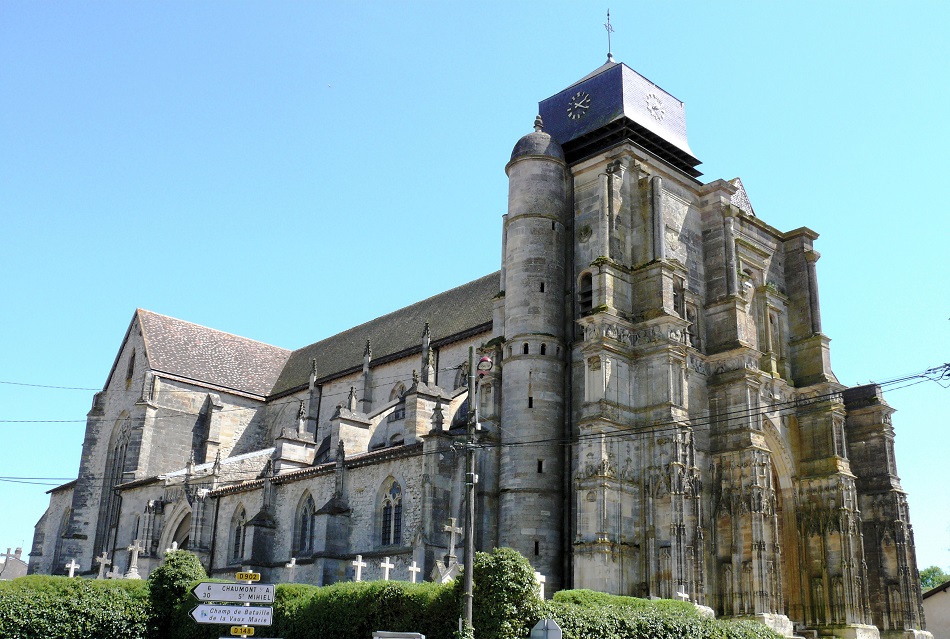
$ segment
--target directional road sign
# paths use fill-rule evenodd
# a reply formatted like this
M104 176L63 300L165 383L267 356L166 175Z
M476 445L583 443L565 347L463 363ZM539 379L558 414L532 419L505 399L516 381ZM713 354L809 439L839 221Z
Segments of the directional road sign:
M554 619L541 619L532 629L530 635L530 639L562 639L562 630Z
M192 592L196 598L203 602L229 602L252 603L273 603L275 595L275 586L271 584L248 584L203 582L193 587Z
M191 615L196 622L206 624L221 624L234 625L239 624L271 626L273 609L269 606L238 606L202 604L192 610Z

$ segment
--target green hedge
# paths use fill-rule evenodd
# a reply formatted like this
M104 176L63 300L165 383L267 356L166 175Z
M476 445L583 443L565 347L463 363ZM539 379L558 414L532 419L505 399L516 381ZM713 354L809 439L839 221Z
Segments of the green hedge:
M153 635L151 625L151 605L147 582L131 580L90 580L75 578L43 576L28 576L0 583L0 637L7 639L146 639Z
M203 572L190 552L171 553L163 566L152 573L149 581L93 580L33 576L0 583L0 639L214 639L228 634L228 626L195 623L189 613L199 602L190 594ZM567 639L777 639L778 635L759 623L721 621L700 616L692 604L667 600L652 601L585 590L561 591L546 603L537 598L533 570L527 560L511 549L497 549L490 554L478 553L475 560L475 596L473 617L478 639L518 639L526 637L535 623L546 616L557 620ZM375 630L422 632L429 639L456 639L461 608L462 580L444 585L393 581L345 582L319 588L300 584L277 585L273 627L258 629L258 634L285 639L369 638Z
M745 621L740 622L707 618L698 614L693 604L670 600L650 600L613 595L587 590L574 590L557 592L551 601L545 603L545 616L555 619L561 627L567 639L781 639L779 635L760 623Z

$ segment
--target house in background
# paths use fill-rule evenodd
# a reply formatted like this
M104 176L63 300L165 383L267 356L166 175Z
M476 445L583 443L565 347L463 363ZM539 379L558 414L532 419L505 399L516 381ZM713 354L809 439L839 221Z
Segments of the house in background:
M950 639L950 580L949 580L922 594L923 607L927 628L933 635L935 639Z
M7 548L7 552L3 555L4 561L0 563L0 580L10 580L27 575L28 564L21 558L22 552L22 548L17 547L15 552L11 553L11 548Z

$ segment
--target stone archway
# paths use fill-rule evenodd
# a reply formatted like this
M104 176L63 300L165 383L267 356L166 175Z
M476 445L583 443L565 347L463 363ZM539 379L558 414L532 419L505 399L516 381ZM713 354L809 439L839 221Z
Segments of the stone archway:
M773 487L775 494L775 508L778 525L777 537L781 547L781 591L783 595L783 612L792 622L804 622L804 612L802 599L801 566L796 506L796 489L797 471L789 443L772 421L763 417L763 433L766 444L771 454Z
M191 509L186 502L182 502L172 513L172 516L165 521L169 522L163 528L158 549L161 554L175 542L178 549L188 549L192 541L190 537L193 519Z

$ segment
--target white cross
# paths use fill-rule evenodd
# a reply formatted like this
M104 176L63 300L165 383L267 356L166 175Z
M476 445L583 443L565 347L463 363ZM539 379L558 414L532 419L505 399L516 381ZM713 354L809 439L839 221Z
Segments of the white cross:
M416 584L417 578L417 574L422 570L417 565L417 564L414 560L408 569L411 574L411 582Z
M448 524L443 527L443 531L449 533L450 537L448 557L453 558L455 557L456 535L463 532L461 528L456 527L456 518L450 518Z
M104 579L107 567L112 564L108 557L107 553L104 549L101 556L95 558L95 561L99 564L98 575L97 579Z
M74 578L75 570L81 566L76 563L74 559L71 559L69 563L64 566L69 570L69 578Z
M126 549L132 553L130 565L128 570L125 575L125 579L141 579L140 575L138 574L137 565L138 556L140 552L144 552L145 548L141 544L141 540L135 539L132 544Z
M295 576L296 558L292 557L289 563L285 564L285 568L288 568L290 577L289 580L293 584Z
M541 573L536 571L534 574L535 579L538 584L539 588L539 598L543 600L545 596L545 587L546 577Z
M390 557L385 557L383 562L380 565L384 572L384 580L389 580L390 570L396 567L390 561Z
M165 554L167 554L171 552L174 552L178 550L178 543L177 541L173 541L171 545L171 547L165 549Z
M123 577L121 572L117 571L110 571L106 573L106 578L109 579L122 579Z
M676 597L682 601L689 601L689 596L682 588L676 593Z
M362 562L362 555L357 555L355 560L352 564L355 568L355 581L358 582L362 581L362 568L366 567L368 563Z

